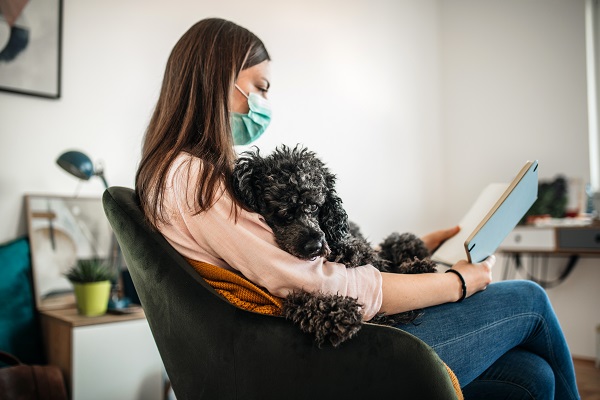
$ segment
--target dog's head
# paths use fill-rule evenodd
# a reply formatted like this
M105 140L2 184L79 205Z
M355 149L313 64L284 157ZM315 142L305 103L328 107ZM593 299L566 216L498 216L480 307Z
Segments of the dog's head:
M335 176L329 172L322 161L312 152L297 146L293 149L282 145L266 157L261 157L258 150L243 153L237 161L233 175L233 184L236 198L250 209L262 215L274 232L275 240L282 249L302 259L309 259L319 256L329 256L330 249L328 244L346 235L348 231L347 215L341 206L341 201L335 191Z

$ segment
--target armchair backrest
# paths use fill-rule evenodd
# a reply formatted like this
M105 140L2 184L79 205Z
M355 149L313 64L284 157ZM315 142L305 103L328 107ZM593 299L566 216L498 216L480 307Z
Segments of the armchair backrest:
M172 246L146 222L133 189L112 186L103 195L104 209L118 241L175 393L178 399L300 399L341 398L348 399L381 398L388 395L401 398L454 399L456 395L444 365L432 349L415 337L398 329L366 324L355 338L335 349L327 346L318 349L310 336L303 333L290 322L282 318L258 314L240 309L230 304L210 287Z

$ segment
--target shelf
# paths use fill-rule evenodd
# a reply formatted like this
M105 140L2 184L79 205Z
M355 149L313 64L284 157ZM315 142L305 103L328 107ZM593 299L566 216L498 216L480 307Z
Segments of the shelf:
M128 314L112 314L108 313L104 315L95 317L90 317L79 315L76 308L66 308L68 309L50 310L39 311L43 315L55 319L74 327L120 322L132 320L145 319L145 315L143 310Z

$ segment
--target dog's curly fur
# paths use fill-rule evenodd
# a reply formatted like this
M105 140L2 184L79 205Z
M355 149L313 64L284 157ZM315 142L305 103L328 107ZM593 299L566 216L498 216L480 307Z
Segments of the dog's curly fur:
M276 242L282 249L299 258L307 260L319 257L344 264L349 268L370 264L384 272L403 273L420 273L436 271L435 265L429 258L429 253L421 240L414 235L393 233L383 240L377 252L362 235L358 226L350 221L335 190L335 177L315 153L299 146L294 147L280 146L272 153L262 158L258 149L243 153L237 161L232 175L235 198L247 208L262 215L273 231ZM344 296L299 291L289 294L284 302L283 315L300 326L303 331L313 334L319 346L327 341L336 347L357 333L362 323L361 305L355 299ZM412 322L420 314L421 309L393 315L377 315L371 322L389 325Z

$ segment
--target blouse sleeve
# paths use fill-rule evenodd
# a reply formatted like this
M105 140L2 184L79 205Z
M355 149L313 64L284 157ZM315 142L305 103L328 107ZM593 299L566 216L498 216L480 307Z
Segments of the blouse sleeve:
M320 291L324 293L335 294L356 298L363 308L364 319L369 320L379 311L382 301L382 278L380 272L370 264L354 268L347 268L342 264L330 262L321 257L311 260L301 260L280 249L275 242L273 232L261 216L238 208L237 221L234 216L233 203L229 195L221 190L218 199L210 209L201 213L196 213L193 207L195 195L192 190L188 190L188 182L195 182L194 170L198 171L198 165L188 168L178 168L170 177L164 204L169 216L169 223L159 226L160 231L175 248L179 252L189 258L210 263L228 269L237 271L254 283L265 288L274 295L284 297L292 291L302 289L311 292Z

